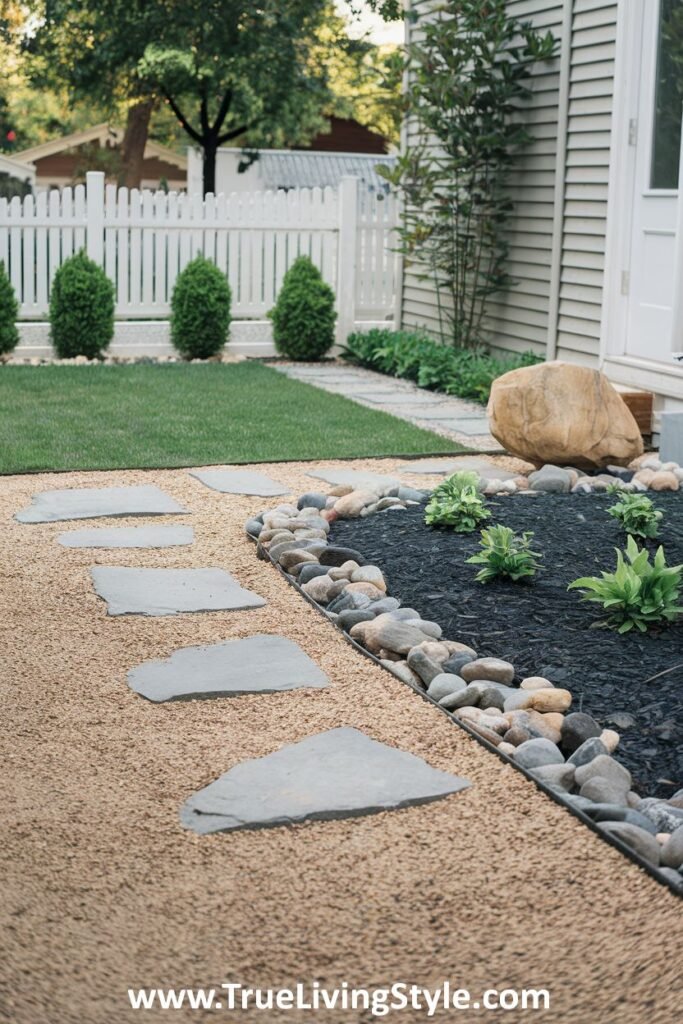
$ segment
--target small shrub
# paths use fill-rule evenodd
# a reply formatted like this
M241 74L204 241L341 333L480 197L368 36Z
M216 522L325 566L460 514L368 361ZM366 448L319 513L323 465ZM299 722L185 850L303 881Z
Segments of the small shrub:
M231 290L223 273L210 260L199 254L181 271L176 280L171 301L171 340L174 347L187 359L204 359L217 355L227 342L231 318Z
M65 261L57 271L53 279L49 310L51 339L58 356L62 358L85 356L91 359L98 358L109 345L114 333L114 287L102 268L94 262L82 250Z
M618 502L608 509L608 513L617 520L627 534L651 539L657 537L659 524L663 517L663 512L654 508L652 501L644 494L624 493Z
M425 513L425 521L427 525L446 527L451 527L455 532L466 533L473 532L479 524L490 517L490 513L484 504L478 490L479 477L475 472L459 472L449 477L435 488L427 505Z
M11 283L5 269L4 263L0 260L0 356L9 353L15 348L19 341L19 334L15 323L20 309Z
M659 547L652 564L648 551L639 549L633 537L629 535L625 555L617 549L617 567L614 573L602 572L601 577L585 577L577 579L569 585L569 590L577 588L583 590L583 599L600 604L609 613L605 625L617 629L619 633L625 633L635 628L644 633L650 626L672 622L683 611L683 607L678 604L682 581L683 565L667 567L663 547Z
M517 536L511 528L499 524L481 531L480 545L482 550L466 560L468 564L484 565L474 578L484 584L498 577L507 577L514 581L535 576L537 570L540 566L541 553L531 550L531 544L534 536L533 532L526 532Z
M426 336L416 332L375 328L365 333L355 332L349 335L341 356L348 361L394 376L411 380L420 386L464 398L487 403L493 380L510 370L542 361L532 353L498 359L482 349L468 350L458 349L438 343Z
M268 314L272 320L275 347L281 355L294 360L316 360L322 358L334 344L334 329L336 318L334 291L323 279L319 271L307 256L298 257L286 273L274 308Z

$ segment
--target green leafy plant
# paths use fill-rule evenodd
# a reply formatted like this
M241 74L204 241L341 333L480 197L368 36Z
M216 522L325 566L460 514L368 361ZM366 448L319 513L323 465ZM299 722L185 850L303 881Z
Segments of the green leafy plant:
M9 353L15 348L19 341L19 334L15 323L20 309L11 283L5 269L4 263L0 260L0 356Z
M468 564L482 565L483 567L474 578L481 583L486 583L498 577L507 577L514 581L535 576L537 570L540 566L541 554L532 550L531 545L534 536L533 532L526 532L517 536L511 528L501 525L495 525L481 531L480 545L482 550L466 560Z
M463 471L452 475L435 488L425 509L425 521L427 525L449 527L460 533L468 533L474 531L480 523L490 518L490 512L485 506L478 489L479 480L478 473Z
M320 272L308 256L299 256L285 274L275 307L268 314L273 322L273 333L276 350L282 355L293 360L316 360L322 358L333 345L336 314L334 306L335 298L332 288L324 281Z
M651 564L649 552L639 548L633 537L629 535L625 555L617 549L617 567L613 573L602 572L601 577L582 577L572 582L567 589L582 589L584 600L601 604L609 614L605 624L621 633L625 633L635 628L644 633L652 625L665 624L674 620L683 612L683 607L678 604L682 581L683 565L667 566L663 548L659 547Z
M223 273L210 260L199 254L179 274L173 291L171 303L171 341L175 348L187 359L205 359L217 355L227 342L231 318L231 290Z
M399 230L399 247L415 273L432 282L435 291L441 340L458 347L478 347L484 339L486 311L490 295L513 284L507 272L509 218L513 207L506 189L508 175L521 150L533 141L520 110L529 93L529 79L534 63L552 59L557 45L551 33L540 34L529 21L521 21L511 13L509 0L443 0L408 14L418 24L407 47L406 115L411 125L411 143L393 168L380 171L401 192L405 211Z
M646 495L633 493L624 493L618 502L607 510L609 515L616 519L627 534L651 539L657 537L659 524L663 517L663 511L655 509L652 502Z
M367 332L355 332L349 335L341 356L351 363L368 367L390 375L412 380L420 386L485 403L488 399L493 380L512 369L537 363L543 361L530 352L504 359L494 357L483 349L459 350L432 340L421 333L374 328Z
M110 343L114 332L114 287L102 268L92 260L81 250L64 262L55 274L52 284L49 311L51 341L60 359L82 356L92 359L98 358Z

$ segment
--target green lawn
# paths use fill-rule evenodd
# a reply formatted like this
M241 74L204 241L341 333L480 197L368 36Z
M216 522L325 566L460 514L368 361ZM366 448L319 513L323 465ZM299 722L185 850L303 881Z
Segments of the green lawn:
M0 367L0 472L5 474L34 470L56 470L171 467L208 464L393 455L462 451L461 446L396 418L288 378L260 363L171 365Z

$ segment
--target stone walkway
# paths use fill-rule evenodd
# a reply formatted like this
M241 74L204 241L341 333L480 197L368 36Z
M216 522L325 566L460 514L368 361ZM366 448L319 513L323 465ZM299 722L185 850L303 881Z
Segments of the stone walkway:
M386 412L475 450L494 453L502 452L501 446L490 433L485 408L480 404L421 388L408 381L398 379L363 368L345 364L311 363L291 363L273 362L272 368L292 378L342 396L367 407Z
M4 679L0 699L10 789L0 798L5 894L0 910L12 1024L133 1022L126 998L127 987L242 981L267 987L311 979L368 987L403 980L470 988L544 986L552 992L549 1024L583 1024L596 1018L628 1024L673 1024L681 930L677 906L668 893L388 673L357 654L337 630L261 560L244 534L244 522L267 506L262 489L302 495L319 476L380 474L413 487L434 485L448 469L449 460L414 465L387 459L243 467L205 478L202 470L23 476L6 478L0 497ZM193 534L159 536L158 515ZM140 515L139 526L112 526L111 515ZM104 517L87 531L65 519ZM315 1024L339 1024L339 1014L319 1013ZM104 594L117 602L111 610L92 586L95 578Z

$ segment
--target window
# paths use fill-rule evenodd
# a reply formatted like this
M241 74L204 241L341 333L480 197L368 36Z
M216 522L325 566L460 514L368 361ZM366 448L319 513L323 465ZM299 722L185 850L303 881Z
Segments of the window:
M681 138L681 120L683 113L683 4L678 0L661 0L658 45L651 172L651 189L678 189L679 169Z

